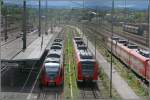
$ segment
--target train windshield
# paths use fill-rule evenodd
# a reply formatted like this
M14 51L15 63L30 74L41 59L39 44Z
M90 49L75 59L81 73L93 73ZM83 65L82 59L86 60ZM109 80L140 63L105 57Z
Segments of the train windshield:
M83 76L87 77L92 76L93 76L94 68L94 63L82 63L82 70Z
M56 78L57 74L59 71L59 64L57 63L48 63L45 65L46 73L48 74L49 78L53 80L54 79Z

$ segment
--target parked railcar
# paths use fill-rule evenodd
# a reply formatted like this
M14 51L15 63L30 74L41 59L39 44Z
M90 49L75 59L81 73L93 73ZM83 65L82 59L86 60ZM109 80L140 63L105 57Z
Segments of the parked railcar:
M98 67L98 65L95 58L94 57L90 51L89 51L82 38L78 37L76 37L76 39L75 37L73 41L74 45L74 49L76 58L76 72L77 82L84 82L82 81L88 82L86 81L96 82L98 79L98 72L99 74L98 70L99 72Z
M47 87L52 85L59 86L63 85L64 81L64 72L63 57L63 43L61 39L60 38L56 38L52 44L52 46L51 46L49 51L43 64L42 67L41 78L40 76L41 83L42 85Z
M123 31L136 34L137 35L143 36L144 32L144 30L142 26L137 26L129 25L125 24L124 26L123 24Z
M124 43L123 41L121 42L118 41L123 39L118 38L120 39L118 39L118 40L112 39L113 54L126 64L126 65L139 75L145 79L148 80L149 78L148 74L149 70L148 70L150 66L149 60L150 59L140 54L139 50L140 50L137 45L133 44L134 43L129 43L129 42L124 40ZM107 44L109 49L111 48L111 40L109 37Z

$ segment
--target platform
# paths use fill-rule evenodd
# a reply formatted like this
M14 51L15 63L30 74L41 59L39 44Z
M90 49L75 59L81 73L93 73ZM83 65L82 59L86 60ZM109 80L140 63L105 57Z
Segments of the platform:
M28 93L24 93L14 92L1 92L1 96L0 100L27 100ZM31 99L29 100L37 100L37 95L35 94L33 94Z
M54 34L50 34L48 35L43 35L43 44L42 41L42 36L37 38L37 39L28 46L25 51L21 51L18 55L13 58L12 60L20 61L27 60L36 60L40 59L45 50L51 39L53 35Z
M18 54L22 51L22 47L23 43L21 36L20 38L14 39L4 43L5 42L1 42L1 59L4 60L11 60ZM39 38L38 37L37 30L34 30L34 31L27 34L27 43L26 43L28 47L35 39Z

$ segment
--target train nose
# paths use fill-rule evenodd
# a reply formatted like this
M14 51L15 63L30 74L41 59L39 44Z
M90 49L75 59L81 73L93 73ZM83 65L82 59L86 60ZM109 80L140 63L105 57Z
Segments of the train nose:
M48 82L48 86L55 86L56 84L57 83L53 80L49 80Z
M82 78L86 81L91 80L94 78L92 76L88 75L87 75Z

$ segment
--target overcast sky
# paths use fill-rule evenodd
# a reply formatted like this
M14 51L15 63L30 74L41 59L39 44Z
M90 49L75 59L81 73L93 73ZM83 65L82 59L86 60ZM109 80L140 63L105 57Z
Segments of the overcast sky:
M59 8L63 7L67 8L76 7L82 8L83 6L83 0L48 0L48 6L51 7L59 7ZM148 7L148 0L126 0L126 7L130 8L143 9L147 9ZM112 0L84 0L85 2L85 6L88 7L97 7L95 6L102 7L111 7L112 3ZM121 8L125 7L125 0L115 0L115 7L118 8L118 7ZM5 3L9 4L13 4L22 5L22 1L24 0L4 0ZM27 1L27 5L31 7L31 6L34 7L38 7L38 0L25 0ZM43 8L45 4L45 0L41 0L42 2L42 3Z

